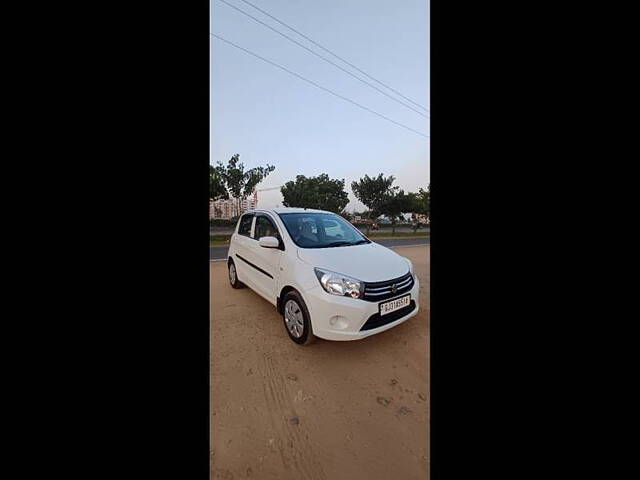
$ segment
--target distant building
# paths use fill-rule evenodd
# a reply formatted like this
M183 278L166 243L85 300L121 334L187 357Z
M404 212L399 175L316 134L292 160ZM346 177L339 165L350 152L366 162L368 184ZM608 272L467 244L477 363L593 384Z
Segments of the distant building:
M258 195L256 190L254 188L252 195L242 200L242 211L241 213L248 210L252 210L257 208L258 200Z
M241 200L239 212L238 210L238 203L237 199L232 197L228 199L218 200L214 201L210 199L209 210L209 219L230 219L238 216L248 210L257 209L258 199L257 191L255 189L252 195Z
M218 200L216 201L210 200L209 213L210 219L229 219L236 216L237 204L235 199L226 199L222 200Z

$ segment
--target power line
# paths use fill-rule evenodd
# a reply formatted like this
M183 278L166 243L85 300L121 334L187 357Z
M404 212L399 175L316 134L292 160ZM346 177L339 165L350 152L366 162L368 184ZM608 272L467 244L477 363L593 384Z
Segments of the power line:
M240 0L244 3L250 6L294 32L307 40L331 55L347 64L361 73L370 79L385 87L411 103L421 108L426 111L430 111L427 108L407 97L398 91L367 73L350 62L343 58L333 52L284 22L260 8L246 0Z
M424 134L407 126L389 118L371 109L356 102L333 91L320 85L315 82L304 77L278 64L244 48L214 33L209 33L214 37L265 62L270 64L312 85L360 108L376 115L386 120L421 136L425 138L430 138L430 136Z
M291 37L283 33L248 13L225 0L219 0L223 3L234 9L253 20L280 35L284 38L306 50L319 58L332 65L356 79L372 88L394 101L427 118L425 114L405 103L390 95L374 85L361 78L327 58L317 53Z

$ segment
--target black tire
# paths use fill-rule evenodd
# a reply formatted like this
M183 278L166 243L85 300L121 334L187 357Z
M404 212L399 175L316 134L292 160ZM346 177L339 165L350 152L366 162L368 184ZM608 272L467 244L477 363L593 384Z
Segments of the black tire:
M231 259L228 264L228 269L229 275L228 275L231 286L235 289L245 288L245 285L241 282L238 279L237 271L234 263Z
M283 321L283 325L290 339L297 344L305 346L311 344L316 338L312 330L309 313L305 303L297 291L290 291L285 296L282 302ZM288 328L286 319L288 302L295 302L299 312L302 316L303 326L302 334L298 337L293 335Z

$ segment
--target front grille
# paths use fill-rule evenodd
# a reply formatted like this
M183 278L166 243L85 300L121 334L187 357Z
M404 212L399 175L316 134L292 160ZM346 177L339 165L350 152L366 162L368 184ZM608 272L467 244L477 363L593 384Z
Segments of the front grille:
M378 313L371 315L360 330L362 331L374 329L385 325L393 322L412 312L416 307L415 301L411 300L409 305L400 309L382 316Z
M396 296L401 293L409 291L413 287L414 283L413 277L410 272L403 276L392 280L377 282L365 282L364 287L364 291L362 299L371 302L376 302L388 299ZM393 285L396 285L396 292L393 291Z

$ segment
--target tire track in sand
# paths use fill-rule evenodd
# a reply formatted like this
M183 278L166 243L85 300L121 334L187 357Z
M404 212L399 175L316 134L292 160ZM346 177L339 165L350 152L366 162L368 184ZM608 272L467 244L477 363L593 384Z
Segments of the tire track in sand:
M263 380L263 387L265 399L270 413L270 422L277 440L277 446L283 463L287 471L292 473L292 478L307 480L328 480L307 437L304 426L300 425L296 411L285 381L283 377L285 370L276 366L271 355L265 355L260 368Z

